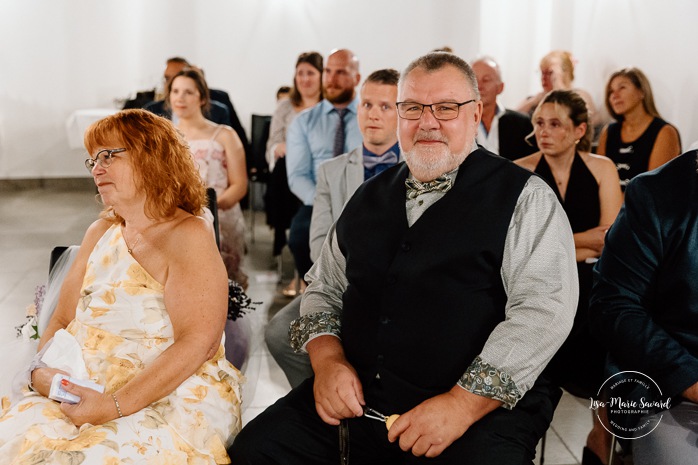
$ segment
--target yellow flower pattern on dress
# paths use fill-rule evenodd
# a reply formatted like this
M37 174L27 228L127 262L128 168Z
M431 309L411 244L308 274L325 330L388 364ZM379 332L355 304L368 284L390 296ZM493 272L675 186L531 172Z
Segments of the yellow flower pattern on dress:
M24 399L11 406L5 398L1 400L2 414L0 418L0 464L114 465L124 463L155 465L163 464L202 465L230 463L225 450L241 427L240 408L242 374L226 361L222 344L216 354L170 394L137 413L100 425L85 425L77 429L60 410L60 404L26 389ZM119 226L112 226L100 240L88 260L75 318L66 328L82 346L83 358L91 379L105 386L105 393L114 392L147 367L174 342L174 332L164 302L164 286L149 275L127 251Z
M1 407L0 409L2 412L3 417L9 409L10 407L10 403L9 398L5 396L0 399L0 403Z
M109 309L105 307L90 307L91 314L92 318L98 318L104 315L109 312Z

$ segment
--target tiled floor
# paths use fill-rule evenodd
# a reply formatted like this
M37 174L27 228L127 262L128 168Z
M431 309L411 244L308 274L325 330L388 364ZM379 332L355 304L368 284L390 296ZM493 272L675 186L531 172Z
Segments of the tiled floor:
M50 251L56 245L78 244L86 228L95 219L99 209L92 191L71 191L44 189L34 189L14 192L0 192L0 343L14 336L14 327L24 319L25 308L33 299L35 286L46 281ZM248 380L244 390L243 423L247 422L288 391L289 386L281 370L269 354L263 342L262 331L268 317L268 311L277 294L277 262L271 255L271 234L265 224L263 213L257 213L248 237L249 251L245 267L250 277L249 296L256 302L261 302L256 311L246 316L254 329L251 343L253 350L245 368L245 374ZM591 425L591 415L587 401L565 394L556 412L552 426L547 435L545 463L549 465L580 464L582 448ZM289 260L284 260L283 274L285 279L289 278ZM248 226L252 226L252 218L247 211Z

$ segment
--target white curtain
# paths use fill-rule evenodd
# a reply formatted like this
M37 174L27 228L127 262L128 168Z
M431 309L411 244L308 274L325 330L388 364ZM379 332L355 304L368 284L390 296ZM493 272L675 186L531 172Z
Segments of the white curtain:
M403 68L410 60L427 51L447 45L466 60L481 54L493 55L502 65L506 84L502 102L511 107L539 87L537 63L547 51L558 48L571 50L578 61L576 84L590 92L599 107L603 107L603 90L607 76L615 69L631 65L639 66L650 77L661 114L679 128L685 147L698 138L698 85L698 62L692 59L697 40L694 25L698 23L698 4L690 0L353 0L210 0L202 2L183 0L7 0L0 2L0 148L0 179L86 176L81 150L70 150L64 123L75 109L113 107L115 100L158 85L166 57L180 55L203 67L211 87L228 90L243 124L249 128L251 113L272 114L276 88L290 83L297 54L314 49L326 55L333 47L347 47L359 54L363 76L382 67Z

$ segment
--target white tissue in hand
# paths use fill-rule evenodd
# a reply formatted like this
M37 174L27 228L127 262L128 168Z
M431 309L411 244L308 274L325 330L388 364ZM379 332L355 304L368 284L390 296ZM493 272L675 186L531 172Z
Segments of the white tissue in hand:
M85 363L82 354L82 350L78 342L73 335L63 329L59 329L54 335L50 347L48 347L41 360L49 367L67 372L74 378L81 379L87 379L89 378Z
M89 380L76 379L57 372L53 377L48 398L54 400L61 402L65 402L73 404L79 402L81 398L76 395L66 391L61 383L62 379L66 379L71 383L92 389L100 393L104 393L104 386L100 385Z

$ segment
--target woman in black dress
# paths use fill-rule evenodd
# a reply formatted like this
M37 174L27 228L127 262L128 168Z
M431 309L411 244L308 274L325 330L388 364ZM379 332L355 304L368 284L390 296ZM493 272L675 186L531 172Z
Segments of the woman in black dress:
M592 338L589 329L587 312L592 282L592 267L602 252L606 232L616 218L622 203L622 196L617 172L612 161L605 157L590 153L592 134L585 102L577 92L563 90L549 92L534 111L532 119L536 140L540 151L515 161L520 165L536 173L548 182L560 201L568 217L574 236L579 278L579 301L573 329L567 340L550 363L548 369L562 387L577 396L586 397L593 395L602 384L605 352L601 345ZM590 433L584 455L591 458L592 452L599 457L608 456L607 450L610 446L610 437L599 425Z
M662 119L657 111L649 81L642 71L636 68L625 68L612 74L606 87L605 100L608 111L615 120L603 129L599 138L598 153L608 157L616 164L623 192L629 180L641 173L657 168L681 153L681 143L679 134L676 128Z

